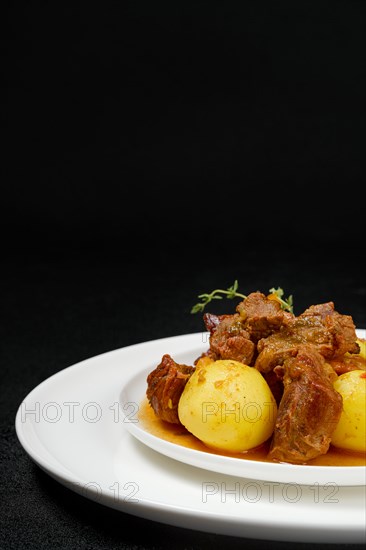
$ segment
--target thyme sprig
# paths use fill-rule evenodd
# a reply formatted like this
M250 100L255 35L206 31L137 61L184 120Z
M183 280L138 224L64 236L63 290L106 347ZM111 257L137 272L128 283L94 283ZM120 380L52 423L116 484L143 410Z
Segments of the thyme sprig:
M244 299L247 297L237 291L238 287L238 282L239 281L235 280L233 285L225 290L221 289L215 289L210 293L206 293L198 295L202 302L199 302L192 307L191 312L192 314L197 313L204 310L206 305L215 299L221 299L224 297L220 294L226 295L227 299L232 299L238 297Z
M279 301L281 305L282 309L286 310L292 313L293 313L293 297L294 296L290 295L286 298L283 298L284 292L282 288L278 287L277 289L272 287L269 291L271 295L276 297L277 301Z
M216 299L222 299L224 295L228 299L232 299L238 297L242 299L247 297L243 294L238 292L238 282L236 279L233 285L225 289L216 289L209 293L204 293L197 296L201 301L194 305L191 309L191 313L194 314L203 311L208 303ZM269 297L278 301L283 309L293 313L293 299L292 294L286 298L283 298L284 292L282 288L274 288L274 287L269 290Z

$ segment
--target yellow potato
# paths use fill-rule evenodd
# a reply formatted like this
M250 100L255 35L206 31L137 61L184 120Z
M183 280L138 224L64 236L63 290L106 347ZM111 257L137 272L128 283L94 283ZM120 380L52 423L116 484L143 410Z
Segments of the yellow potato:
M340 375L334 384L335 390L339 392L343 399L343 410L340 418L332 437L332 444L337 447L349 450L366 452L366 372L362 370L355 370Z
M180 399L178 407L178 413L181 423L194 435L209 447L232 452L242 452L258 446L264 442L272 435L277 414L277 406L269 386L259 371L236 361L228 360L218 360L213 363L196 368L187 383Z

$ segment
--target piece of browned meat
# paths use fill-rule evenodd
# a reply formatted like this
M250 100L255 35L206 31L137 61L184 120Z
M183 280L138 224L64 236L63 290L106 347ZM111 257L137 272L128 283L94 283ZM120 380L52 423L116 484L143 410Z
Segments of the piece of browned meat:
M278 301L269 298L259 292L253 292L236 306L236 313L231 315L214 315L210 313L204 314L203 318L206 328L210 332L209 349L206 353L214 360L223 359L229 359L236 360L251 366L253 365L257 354L256 346L258 341L268 336L284 327L294 318L293 314L284 311Z
M294 315L282 309L281 304L276 300L270 298L259 292L254 292L246 296L248 297L238 304L236 310L240 315L241 321L251 340L256 343L261 339L267 337L274 332L278 331L282 327L287 325L289 321L293 319Z
M176 424L180 424L178 413L178 403L185 386L189 378L195 369L194 367L176 363L169 354L165 354L162 358L161 363L147 376L147 386L146 395L157 417L170 423Z
M338 376L347 372L354 370L366 370L366 359L359 355L351 355L347 354L342 357L344 358L334 360L330 360L329 363L332 367Z
M207 312L204 316L205 326L210 333L209 342L209 349L207 353L213 360L228 359L235 360L250 365L253 359L255 350L255 344L249 339L249 334L244 328L239 314L215 316Z
M350 316L340 314L334 310L334 303L329 303L312 306L299 316L289 320L286 325L266 338L259 341L257 347L258 355L255 362L255 367L263 373L269 372L282 363L289 357L296 355L299 345L306 343L311 344L326 360L332 360L343 357L346 352L353 353L359 353L359 347L356 341L357 337L353 321Z
M309 320L316 320L323 325L327 341L323 342L324 335L323 333L321 345L319 352L327 359L336 359L341 357L346 353L357 354L360 350L357 340L356 329L352 317L348 315L341 314L334 310L334 302L329 302L324 304L312 305L301 314L298 319L306 322ZM317 344L311 332L307 336L307 341ZM317 331L315 331L315 337L317 337Z
M342 409L342 399L340 394L333 389L333 381L337 376L331 366L327 364L323 356L311 345L304 344L298 347L296 355L285 360L282 366L275 369L281 371L283 375L284 392L278 410L276 423L269 454L269 458L283 462L288 462L297 464L304 463L328 451L332 434L340 417Z
M275 370L265 373L261 374L266 381L274 397L278 406L282 398L284 389L282 377L282 373L276 373Z

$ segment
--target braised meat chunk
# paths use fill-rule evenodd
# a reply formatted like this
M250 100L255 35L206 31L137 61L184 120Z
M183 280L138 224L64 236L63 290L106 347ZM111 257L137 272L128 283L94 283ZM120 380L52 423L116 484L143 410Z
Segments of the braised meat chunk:
M362 357L361 355L357 355L345 354L342 359L330 360L329 363L338 376L350 371L357 370L366 370L366 358Z
M274 432L269 457L277 461L299 464L304 463L328 451L332 434L342 413L342 399L339 393L333 389L333 380L338 377L319 352L312 346L304 344L299 346L296 355L285 360L281 367L276 367L275 371L280 370L283 376L284 393L280 403Z
M241 303L239 303L236 309L239 314L244 327L249 334L251 340L256 343L261 339L267 337L274 332L278 331L281 327L286 326L289 321L294 317L291 313L284 311L281 307L280 303L276 300L266 296L259 292L253 292L246 297Z
M283 364L284 360L296 355L298 346L304 343L311 344L326 360L332 360L344 356L345 352L358 353L359 349L355 327L351 317L340 314L334 310L334 303L329 303L312 306L299 316L290 320L278 331L266 338L259 341L257 346L258 356L254 366L263 373L267 373L279 365Z
M253 359L255 350L255 344L249 339L249 334L244 328L239 314L216 316L208 313L204 315L205 326L210 333L209 344L210 344L208 354L213 360L226 359L231 359L250 365Z
M189 378L194 370L194 367L176 363L169 354L165 354L162 358L161 363L147 376L147 389L146 394L150 404L158 418L173 424L180 424L178 413L178 405L180 397Z
M272 334L288 324L293 317L291 313L285 312L278 301L269 298L259 292L253 292L237 306L235 314L218 316L208 313L204 314L203 318L206 328L210 333L210 345L208 354L213 360L222 359L230 359L239 361L248 365L252 365L256 357L256 346L258 341Z
M298 318L299 322L303 324L303 330L307 332L306 339L318 347L320 353L327 359L336 359L343 356L347 352L353 354L359 353L360 349L356 341L357 337L353 320L351 316L341 314L334 310L334 302L329 302L322 304L314 305L305 310Z

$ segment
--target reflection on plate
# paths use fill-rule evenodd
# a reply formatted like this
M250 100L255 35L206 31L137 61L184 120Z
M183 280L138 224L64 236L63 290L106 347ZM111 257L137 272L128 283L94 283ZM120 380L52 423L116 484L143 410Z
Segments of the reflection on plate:
M181 362L189 363L207 348L207 334L199 333L157 340L127 347L91 358L61 371L36 387L19 406L16 418L16 430L20 443L29 455L41 468L58 481L78 493L107 506L141 517L177 526L214 533L252 538L305 542L342 543L365 543L365 486L345 486L343 473L336 468L331 478L322 466L325 478L305 477L296 466L277 469L275 481L266 481L274 476L261 469L262 465L253 464L253 469L239 474L233 469L229 476L214 465L202 469L202 459L197 457L198 463L193 465L191 455L187 458L180 455L172 460L168 452L160 447L157 452L139 427L132 421L145 390L140 391L144 375L155 367L164 353L168 353ZM136 427L139 431L143 443L130 434ZM359 483L359 478L352 479L348 483Z

